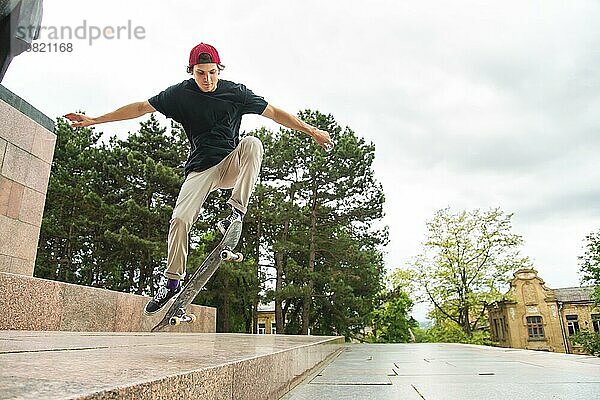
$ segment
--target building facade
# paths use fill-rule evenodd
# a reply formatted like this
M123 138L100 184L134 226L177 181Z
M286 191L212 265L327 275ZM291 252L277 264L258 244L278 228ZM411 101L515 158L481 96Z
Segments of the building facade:
M276 334L275 309L275 304L276 303L272 302L267 304L259 304L258 306L257 331L258 334Z
M582 349L571 342L570 337L582 329L586 329L594 332L600 332L600 308L594 306L593 297L594 287L582 287L551 289L547 287L534 269L521 269L515 273L505 300L494 304L488 308L488 315L492 340L502 347L518 348L568 353L581 353Z

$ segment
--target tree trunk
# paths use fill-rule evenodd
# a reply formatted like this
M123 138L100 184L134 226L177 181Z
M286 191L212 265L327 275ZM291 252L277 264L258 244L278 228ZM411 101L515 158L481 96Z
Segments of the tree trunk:
M467 278L467 273L464 267L461 271L462 293L463 295L461 299L462 304L461 317L462 324L462 328L465 333L470 336L471 334L471 330L469 314L469 292Z
M257 334L258 332L258 307L256 303L253 304L252 313L253 327L252 332L253 334Z
M252 334L253 332L253 326L252 309L253 305L246 306L248 307L246 308L250 311L251 317L252 318L245 318L245 332L248 334Z
M138 287L135 293L138 295L142 295L146 280L148 279L147 272L147 266L150 265L150 260L151 256L149 250L145 250L145 260L142 261L147 265L141 265L139 269L140 273L139 279L138 282Z
M256 274L257 290L259 291L261 290L260 285L260 247L262 231L262 222L261 207L259 204L259 211L257 214L257 227L255 245ZM252 308L252 333L257 334L258 316L258 309L259 295L258 291L254 297L256 299L253 303Z
M73 259L72 248L74 247L72 242L73 240L73 231L74 225L72 222L69 227L69 231L68 238L65 251L66 255L66 268L63 269L63 273L59 280L66 282L71 282L70 272L72 271L72 257ZM75 212L71 208L71 221Z
M281 310L283 322L284 321L286 320L286 316L290 306L291 302L288 300L287 300L282 303L282 310ZM280 332L283 334L285 332L285 328L286 326L284 323L284 331Z
M139 275L138 287L135 293L139 295L142 295L146 286L148 281L152 279L153 269L151 268L152 262L152 257L150 249L146 249L144 253L145 253L145 260L143 260L143 264L139 266L140 276ZM152 200L153 192L147 190L146 195L146 209L152 214ZM150 240L153 228L147 221L144 225L145 230L144 235L145 235L145 239Z
M312 297L314 286L314 282L312 275L315 270L316 250L316 202L316 184L313 188L311 206L310 232L309 255L309 269L310 275L304 299L302 313L302 334L307 335L309 334L310 319L310 312L312 304Z
M223 292L223 301L220 314L221 314L221 322L222 320L221 332L225 333L229 332L229 294L230 296L229 289L229 280L225 279L224 283Z
M463 330L464 328L466 334L470 336L472 332L471 329L469 318L469 309L468 305L465 305L464 314L464 319L465 325L463 326Z
M284 251L279 251L276 256L276 285L275 289L276 293L280 293L283 289L283 272L285 267L284 264L286 259ZM275 309L276 331L278 333L284 333L284 323L282 307L281 301L275 298ZM289 220L284 221L284 228L282 236L282 242L286 242L288 238L289 226Z
M284 284L283 279L287 261L288 258L285 250L283 251L279 251L276 255L276 293L280 293L283 289ZM282 300L275 299L275 309L276 331L278 334L282 334L285 330L285 311L282 306ZM290 223L289 218L286 218L284 224L281 240L282 243L287 243L289 236ZM290 187L289 202L290 207L293 207L295 196L295 189L293 185Z

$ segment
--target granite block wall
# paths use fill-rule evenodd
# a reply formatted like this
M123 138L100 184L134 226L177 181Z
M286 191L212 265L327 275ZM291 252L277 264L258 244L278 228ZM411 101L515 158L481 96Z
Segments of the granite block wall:
M1 88L0 105L0 272L5 272L31 276L33 273L42 218L56 137L48 128L48 123L42 125L4 100L11 94L5 88Z
M42 279L15 274L0 272L0 330L61 331L94 332L147 332L160 321L165 312L150 317L143 315L143 309L149 299L148 297ZM166 332L212 333L216 332L216 308L193 305L187 308L197 316L197 321L192 324L183 324L177 327L167 327Z

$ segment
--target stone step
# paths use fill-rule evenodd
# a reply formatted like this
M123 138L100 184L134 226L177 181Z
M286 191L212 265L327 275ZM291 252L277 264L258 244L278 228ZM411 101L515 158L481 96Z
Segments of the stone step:
M0 272L0 330L72 331L131 332L150 331L164 316L166 309L150 317L143 315L143 309L150 298L142 296L96 288L65 283L20 275ZM166 331L177 332L214 333L216 329L216 308L191 304L187 309L197 317L197 321L176 327L166 327Z
M343 337L193 333L107 333L12 331L0 331L0 399L229 399L277 399L286 393L314 368L328 361L341 351L344 345Z

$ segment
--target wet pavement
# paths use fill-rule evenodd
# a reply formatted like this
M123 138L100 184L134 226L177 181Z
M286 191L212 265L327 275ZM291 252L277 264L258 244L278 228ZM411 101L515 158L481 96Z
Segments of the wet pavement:
M315 372L285 396L281 400L336 399L353 400L366 399L429 400L465 400L478 399L493 400L600 399L600 358L596 357L457 344L352 344L346 346L344 351L322 370Z

